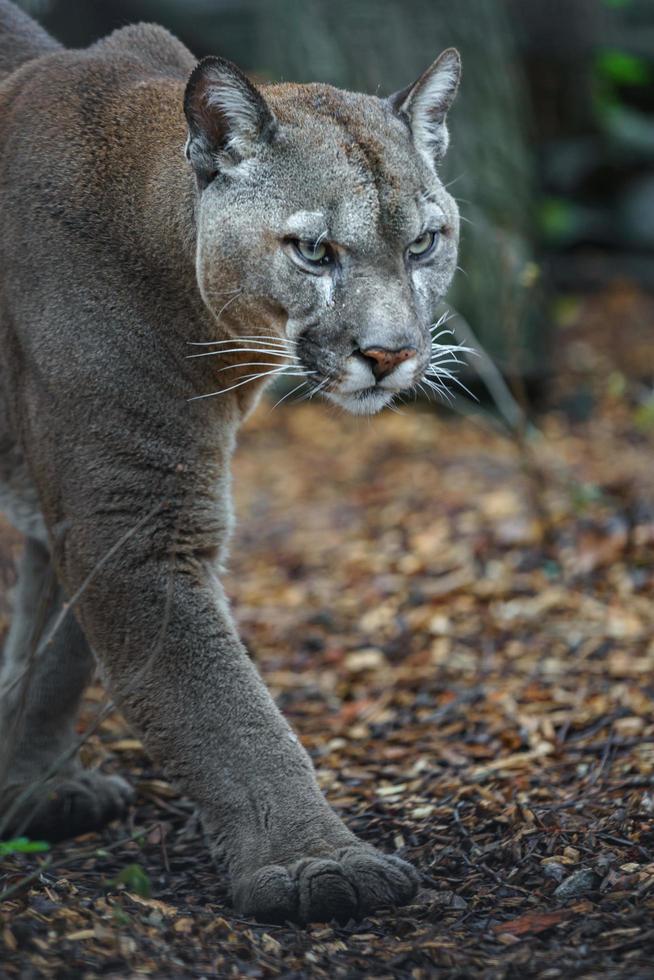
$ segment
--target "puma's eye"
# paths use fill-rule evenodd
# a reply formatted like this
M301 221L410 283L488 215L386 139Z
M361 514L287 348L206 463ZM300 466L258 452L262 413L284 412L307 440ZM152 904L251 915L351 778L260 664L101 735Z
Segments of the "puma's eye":
M297 240L293 242L297 251L306 262L316 265L325 265L331 263L331 253L328 245L322 242L314 242L302 240Z
M408 246L408 253L410 257L423 258L427 256L433 249L435 245L437 237L437 233L433 231L426 231Z

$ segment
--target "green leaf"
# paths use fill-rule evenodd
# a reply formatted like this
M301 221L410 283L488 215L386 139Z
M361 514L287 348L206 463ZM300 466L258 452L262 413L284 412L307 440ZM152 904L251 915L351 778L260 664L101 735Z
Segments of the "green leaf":
M623 397L627 389L627 380L624 374L619 371L612 371L607 380L607 391L611 398L618 399Z
M114 905L112 908L112 918L115 923L119 926L124 926L129 925L130 921L130 917L124 910L119 908Z
M561 575L561 567L558 562L551 560L546 560L543 564L543 571L549 580L557 580Z
M576 224L573 212L569 204L561 199L552 197L543 199L540 206L538 218L541 229L548 238L555 239L566 238L574 232Z
M646 60L637 56L615 49L608 49L598 53L596 57L596 70L601 77L619 86L627 86L631 85L642 86L647 85L650 80L651 74L650 68Z
M634 421L638 429L644 432L651 431L654 427L654 396L647 400L637 408L634 414Z
M563 329L571 327L578 321L581 312L582 302L578 296L569 294L556 297L552 305L552 315L557 325Z
M108 884L113 885L123 884L130 891L144 898L149 898L151 895L151 883L148 875L140 865L136 864L129 864Z
M600 487L591 483L575 483L571 488L571 498L574 509L577 513L582 514L590 507L604 499L604 495Z
M5 841L0 841L0 856L6 856L17 853L40 853L50 850L50 845L44 841L33 841L26 837L21 837Z

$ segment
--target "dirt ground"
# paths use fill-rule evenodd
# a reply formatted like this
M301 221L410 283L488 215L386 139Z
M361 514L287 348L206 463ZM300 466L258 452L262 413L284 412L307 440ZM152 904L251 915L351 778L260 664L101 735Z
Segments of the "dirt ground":
M117 713L111 714L83 747L88 763L126 774L140 797L128 821L44 852L5 858L0 871L0 977L156 977L467 978L654 978L654 358L651 329L654 302L619 284L604 296L561 304L556 377L537 423L542 433L526 457L512 440L482 423L409 408L368 420L348 418L322 404L262 405L243 434L235 463L238 526L227 584L244 637L276 697L311 753L331 804L363 838L414 861L424 877L416 904L343 926L323 922L306 929L260 925L231 915L227 881L210 865L191 805L163 780ZM4 625L18 539L3 525L1 563ZM90 690L79 730L89 725L105 696L98 685Z

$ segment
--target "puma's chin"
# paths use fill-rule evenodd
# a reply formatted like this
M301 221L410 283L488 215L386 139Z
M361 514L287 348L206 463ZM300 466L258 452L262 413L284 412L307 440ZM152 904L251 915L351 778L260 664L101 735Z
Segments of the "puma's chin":
M341 393L335 391L326 391L324 396L353 414L358 415L373 415L391 403L396 393L395 391L374 387L370 387L353 392Z

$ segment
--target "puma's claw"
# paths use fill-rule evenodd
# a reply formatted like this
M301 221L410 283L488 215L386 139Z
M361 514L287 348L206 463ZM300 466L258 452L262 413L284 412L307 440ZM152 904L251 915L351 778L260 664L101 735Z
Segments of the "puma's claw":
M96 771L81 771L73 776L47 782L26 796L9 818L7 831L15 830L34 838L41 838L51 842L74 837L87 832L98 830L111 821L123 815L135 796L131 786L119 776L102 774ZM2 811L8 813L12 808L12 803L20 797L26 787L16 787L4 797L0 814L0 826L2 822Z
M418 875L413 867L395 856L388 856L364 846L353 846L338 852L331 858L304 858L289 866L271 865L265 866L237 883L234 892L235 902L239 911L266 923L293 921L303 923L335 920L344 922L352 918L360 918L380 908L406 904L414 897L418 886Z

